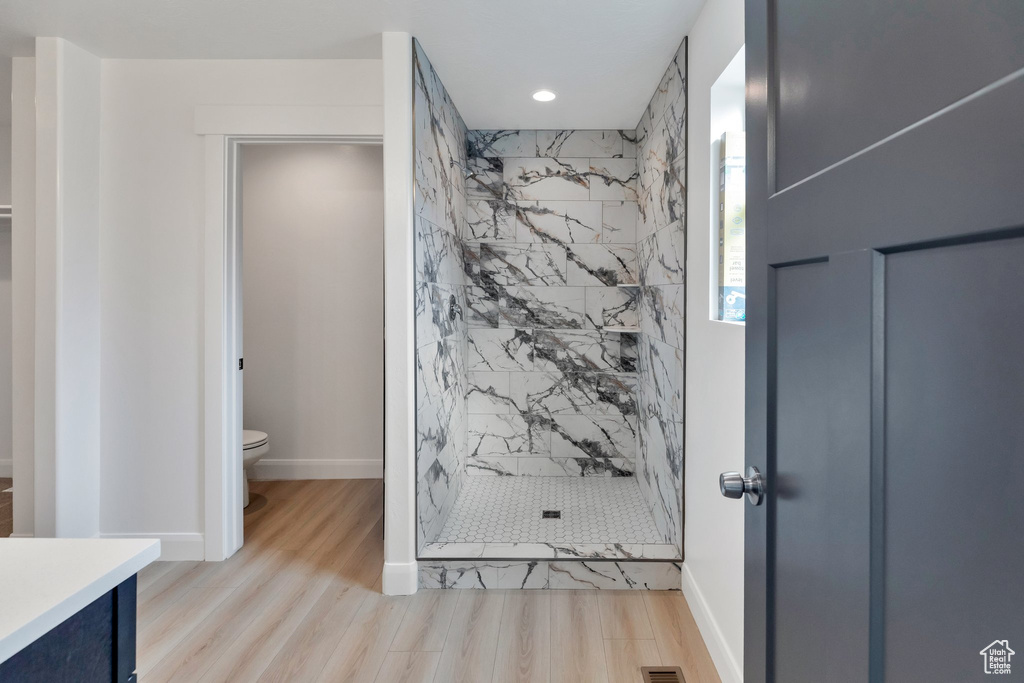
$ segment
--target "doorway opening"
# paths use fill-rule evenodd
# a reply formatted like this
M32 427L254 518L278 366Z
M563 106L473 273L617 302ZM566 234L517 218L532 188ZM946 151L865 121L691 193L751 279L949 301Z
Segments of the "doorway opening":
M344 487L340 480L383 477L383 173L381 139L324 137L224 138L222 260L217 264L216 244L207 244L208 278L222 274L220 297L208 279L207 302L207 355L207 431L207 531L222 529L223 538L207 539L207 559L225 559L242 545L246 513L266 514L268 491L316 491L319 499L330 500L330 486ZM211 395L211 372L218 380ZM288 482L272 487L267 481Z

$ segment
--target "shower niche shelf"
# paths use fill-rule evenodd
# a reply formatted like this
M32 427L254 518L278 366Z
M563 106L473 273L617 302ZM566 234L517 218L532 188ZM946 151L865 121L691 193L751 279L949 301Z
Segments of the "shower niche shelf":
M639 334L641 330L639 327L615 326L604 326L601 330L608 332L620 333L633 334Z

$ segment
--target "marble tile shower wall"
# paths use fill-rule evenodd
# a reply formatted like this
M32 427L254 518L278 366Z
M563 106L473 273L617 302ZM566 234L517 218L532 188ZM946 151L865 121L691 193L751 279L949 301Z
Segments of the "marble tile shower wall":
M470 177L467 183L467 212L463 232L468 308L468 473L477 474L556 476L630 476L634 473L637 441L636 335L607 329L638 326L637 298L638 266L636 239L639 212L636 131L602 130L471 130L468 134Z
M417 508L420 542L432 540L441 529L457 497L465 472L467 453L467 429L466 394L468 390L466 322L463 315L449 316L450 310L467 310L461 238L466 216L466 177L456 164L466 167L466 126L418 42L414 42L415 208L414 212L416 351L416 426Z
M636 131L638 170L637 188L639 215L636 234L640 285L639 296L639 323L641 330L637 351L639 440L637 466L638 481L661 533L682 550L683 521L682 516L684 429L683 419L685 326L686 192L687 43L684 39L643 115Z

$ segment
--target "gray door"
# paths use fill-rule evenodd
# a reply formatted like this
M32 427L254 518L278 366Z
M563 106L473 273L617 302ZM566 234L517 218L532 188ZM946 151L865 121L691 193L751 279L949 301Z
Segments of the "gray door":
M1009 661L1015 676L1024 677L1024 68L1024 0L746 0L748 198L747 463L763 472L767 492L762 505L746 507L746 683L989 681L985 664L998 665L1000 647L1021 653ZM997 641L990 661L980 651Z

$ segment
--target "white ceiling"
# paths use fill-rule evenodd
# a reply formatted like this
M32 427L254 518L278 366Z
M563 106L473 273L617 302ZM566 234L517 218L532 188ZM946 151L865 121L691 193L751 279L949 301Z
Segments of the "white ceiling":
M408 31L419 39L470 128L633 128L674 52L706 0L312 0L3 0L0 4L0 55L31 55L33 36L60 36L101 57L144 58L379 58L381 31ZM536 104L529 95L540 87L553 89L560 95L554 103Z

